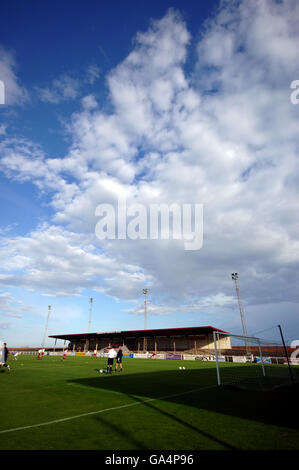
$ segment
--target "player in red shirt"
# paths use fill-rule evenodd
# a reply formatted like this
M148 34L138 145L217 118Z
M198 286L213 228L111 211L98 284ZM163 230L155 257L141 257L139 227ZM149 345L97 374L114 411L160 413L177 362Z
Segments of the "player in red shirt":
M68 349L67 349L63 351L63 356L62 361L64 361L67 355Z

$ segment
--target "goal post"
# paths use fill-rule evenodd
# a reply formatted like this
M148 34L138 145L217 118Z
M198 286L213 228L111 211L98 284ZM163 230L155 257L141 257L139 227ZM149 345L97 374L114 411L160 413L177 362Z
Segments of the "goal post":
M216 367L217 377L217 381L218 385L221 385L220 371L219 368L218 351L217 344L216 333L214 330L213 335L214 345L215 353Z
M267 339L254 336L244 336L215 331L214 330L213 334L216 368L217 385L232 385L240 388L257 389L267 389L279 386L286 385L299 381L299 367L293 366L290 374L289 364L286 349L283 345L278 331L271 329L272 339Z

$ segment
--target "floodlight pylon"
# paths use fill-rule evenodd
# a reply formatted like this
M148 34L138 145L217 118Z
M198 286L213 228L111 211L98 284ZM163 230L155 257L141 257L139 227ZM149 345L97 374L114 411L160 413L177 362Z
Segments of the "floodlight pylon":
M249 353L247 341L246 339L248 335L247 336L247 331L245 319L244 311L240 295L239 283L238 280L239 276L238 273L232 273L232 280L236 281L235 282L236 289L238 301L239 308L240 312L243 334L245 338L245 346L247 355Z
M49 304L48 309L48 313L47 317L46 322L44 333L42 344L42 348L44 348L46 339L47 332L49 319L50 317L51 310L51 306Z

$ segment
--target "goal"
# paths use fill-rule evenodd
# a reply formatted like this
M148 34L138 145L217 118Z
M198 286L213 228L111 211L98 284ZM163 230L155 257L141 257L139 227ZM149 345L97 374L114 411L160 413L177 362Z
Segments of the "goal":
M289 361L287 350L282 340L279 336L279 331L271 331L275 339L268 339L251 336L247 336L233 335L216 331L213 333L215 353L217 380L218 385L225 386L231 386L239 388L257 390L265 390L292 384L299 381L299 367L292 366Z

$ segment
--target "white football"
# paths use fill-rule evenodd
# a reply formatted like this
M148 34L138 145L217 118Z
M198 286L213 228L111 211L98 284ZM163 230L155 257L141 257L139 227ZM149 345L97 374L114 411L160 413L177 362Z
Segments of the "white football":
M180 365L179 369L181 370L182 368Z
M103 373L103 370L101 369L100 368L99 373Z

